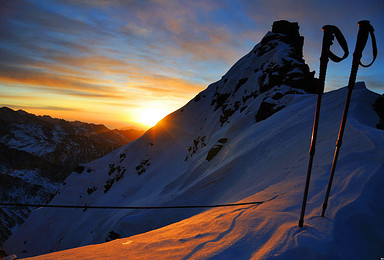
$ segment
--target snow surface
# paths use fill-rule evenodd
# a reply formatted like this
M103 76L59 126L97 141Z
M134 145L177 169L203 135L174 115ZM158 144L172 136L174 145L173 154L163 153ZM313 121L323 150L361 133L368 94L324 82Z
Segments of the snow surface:
M205 205L257 201L266 201L259 205L206 209L130 210L74 209L61 209L41 208L34 211L23 225L4 245L6 252L25 257L61 250L66 250L36 257L35 259L93 259L97 258L118 259L202 259L206 258L231 259L377 259L384 256L384 202L379 194L384 182L384 132L375 128L379 119L371 106L379 95L366 89L364 83L357 84L352 97L351 106L327 212L325 218L319 217L325 192L347 89L343 88L324 95L304 228L298 228L297 224L300 212L308 160L308 153L317 96L304 93L289 86L276 86L264 92L260 91L262 68L275 66L291 52L287 44L276 41L277 46L259 57L249 54L240 59L220 81L212 84L184 107L166 117L139 139L85 166L85 172L71 174L50 204L125 206L138 206ZM285 108L256 123L255 114L267 100ZM207 153L224 138L228 139L212 160L207 161ZM124 238L101 243L116 238L115 234ZM274 98L276 93L282 94L281 98ZM253 92L249 99L243 98Z

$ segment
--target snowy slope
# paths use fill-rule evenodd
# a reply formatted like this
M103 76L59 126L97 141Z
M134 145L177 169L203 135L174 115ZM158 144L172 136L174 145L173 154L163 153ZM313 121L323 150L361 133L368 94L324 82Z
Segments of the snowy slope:
M267 201L260 205L206 210L200 209L147 210L35 209L28 220L4 245L5 251L22 256L30 256L85 245L99 243L120 237L129 237L103 244L55 253L42 259L72 258L141 258L158 257L175 259L216 257L238 259L279 257L296 259L298 253L306 259L327 256L377 256L383 243L383 204L374 193L383 183L383 132L375 128L379 119L371 107L378 95L367 90L361 82L353 94L351 111L326 218L318 218L324 193L346 92L346 88L325 94L306 219L306 230L297 228L308 157L308 153L316 96L305 93L311 88L310 72L285 35L270 32L252 51L237 62L221 80L211 85L182 108L168 116L139 139L87 165L81 174L73 173L51 203L58 204L125 206L143 206L213 204L255 201ZM363 227L359 223L359 219L367 219Z

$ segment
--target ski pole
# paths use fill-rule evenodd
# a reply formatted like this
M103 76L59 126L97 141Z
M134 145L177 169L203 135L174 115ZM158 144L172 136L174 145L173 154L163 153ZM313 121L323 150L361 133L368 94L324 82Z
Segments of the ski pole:
M358 22L359 29L354 53L353 54L353 58L351 71L348 84L348 91L343 114L340 127L337 141L330 175L325 198L324 201L321 215L323 218L328 205L328 201L333 180L337 161L342 142L348 112L352 93L352 91L355 85L358 67L360 65L364 67L368 67L372 65L376 58L377 54L377 50L376 41L373 28L369 21L363 20ZM364 49L368 39L368 34L371 35L373 55L373 59L371 63L367 65L362 64L361 61L362 53Z
M341 32L336 26L330 25L325 25L322 29L324 33L323 38L322 46L322 50L320 58L320 63L319 80L317 86L317 103L313 127L310 149L309 150L309 161L308 166L305 186L302 205L300 218L298 226L303 228L305 211L310 181L313 159L314 158L317 135L320 113L321 103L322 97L324 90L325 81L327 66L329 59L335 62L339 62L346 58L349 54L347 42ZM330 47L333 43L334 38L335 36L343 50L345 54L341 58L337 56L330 51Z

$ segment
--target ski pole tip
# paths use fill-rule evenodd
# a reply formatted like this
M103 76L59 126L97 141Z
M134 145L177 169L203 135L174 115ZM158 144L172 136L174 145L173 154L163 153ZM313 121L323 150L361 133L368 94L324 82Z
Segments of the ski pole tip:
M304 220L302 219L300 219L298 225L298 227L303 228Z

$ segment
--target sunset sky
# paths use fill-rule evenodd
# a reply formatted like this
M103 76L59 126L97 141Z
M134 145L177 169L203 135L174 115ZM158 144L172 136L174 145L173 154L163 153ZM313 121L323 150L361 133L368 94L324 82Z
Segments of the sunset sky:
M366 82L368 88L379 93L384 93L384 1L303 1L201 0L197 1L189 0L178 1L166 0L125 0L60 0L56 1L42 0L2 0L0 6L0 105L40 115L49 115L59 118L104 124L109 128L134 127L147 128L166 115L182 106L210 84L218 80L240 58L250 51L271 28L273 21L283 19L299 22L301 36L305 36L304 49L304 58L312 70L318 74L323 25L332 24L338 26L346 37L351 54L346 60L338 64L330 62L328 67L326 92L347 84L358 30L357 21L365 19L370 20L375 29L379 53L376 63L370 68L359 68L357 80ZM372 55L369 41L362 61L370 62ZM334 51L340 54L340 49Z

